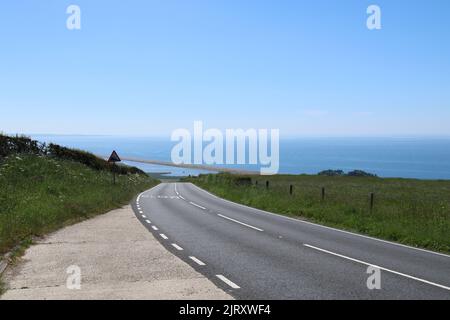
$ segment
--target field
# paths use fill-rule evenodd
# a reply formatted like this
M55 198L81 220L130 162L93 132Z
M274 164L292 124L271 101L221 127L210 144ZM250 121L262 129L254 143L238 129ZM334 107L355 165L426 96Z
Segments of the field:
M29 155L10 155L0 160L0 255L10 250L16 245L28 241L34 236L39 236L55 230L66 225L74 223L128 203L134 195L157 184L158 181L140 173L130 173L117 176L117 183L113 186L111 172L106 170L97 170L81 163L49 156Z
M339 176L335 177L308 175L280 175L267 177L259 176L233 176L225 174L203 175L197 178L189 178L185 179L221 197L253 207L319 223L326 225L369 235L410 245L448 253L450 252L450 181L432 181L405 179L388 179L372 177L357 177ZM374 194L372 210L370 203L370 193ZM290 194L290 185L293 185L293 195ZM322 189L323 187L326 194L322 200ZM266 189L266 181L270 182Z

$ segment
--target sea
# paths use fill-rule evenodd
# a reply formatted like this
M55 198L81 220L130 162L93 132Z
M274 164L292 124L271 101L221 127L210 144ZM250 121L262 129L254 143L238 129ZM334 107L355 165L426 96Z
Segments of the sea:
M450 179L450 137L335 137L331 138L323 137L280 138L279 167L279 174L314 174L327 169L350 171L355 170L362 170L383 177L390 177L428 179ZM47 143L51 142L65 146L89 151L98 155L107 156L115 149L120 156L135 158L165 161L171 161L171 150L177 142L170 141L170 137L143 137L84 135L29 135L34 139ZM163 173L169 176L179 176L196 175L207 171L136 163L127 163L138 167L148 172ZM258 165L226 165L231 168L249 170L260 170Z

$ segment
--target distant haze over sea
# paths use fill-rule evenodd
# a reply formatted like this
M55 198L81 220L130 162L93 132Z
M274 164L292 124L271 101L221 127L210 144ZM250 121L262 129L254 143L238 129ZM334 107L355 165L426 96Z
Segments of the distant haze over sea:
M286 138L280 140L280 173L295 174L315 174L323 170L332 169L340 169L347 171L358 169L376 174L381 177L395 177L429 179L450 179L450 138L413 137L335 138L328 138ZM121 156L155 160L170 161L171 148L177 143L167 138L98 136L68 135L31 135L32 138L44 142L52 142L62 145L82 149L101 155L108 155L115 149ZM202 171L132 163L136 166L150 172L170 172L175 175L197 174ZM244 165L231 167L252 170L259 170L258 166Z

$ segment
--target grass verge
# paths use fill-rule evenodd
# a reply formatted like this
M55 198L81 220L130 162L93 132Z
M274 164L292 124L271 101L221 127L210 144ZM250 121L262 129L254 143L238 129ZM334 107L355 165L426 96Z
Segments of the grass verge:
M280 175L267 177L257 176L242 176L223 174L205 175L185 179L221 197L238 203L297 218L305 219L325 225L432 250L450 253L450 181L433 181L406 179L388 179L372 177L337 177L302 175ZM374 207L370 209L370 193L374 193ZM325 188L325 196L322 201L322 188ZM290 185L293 185L293 195L290 194ZM266 188L266 181L269 181L269 188Z
M95 170L85 165L73 161L58 159L53 157L33 155L10 155L2 160L0 164L0 256L15 246L35 236L40 236L65 226L108 211L128 203L136 194L157 184L158 181L143 174L135 174L117 175L117 183L113 186L111 172L104 170Z

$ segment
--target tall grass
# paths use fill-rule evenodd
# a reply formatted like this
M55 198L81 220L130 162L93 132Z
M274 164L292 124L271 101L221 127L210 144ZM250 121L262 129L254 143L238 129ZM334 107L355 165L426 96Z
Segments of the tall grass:
M433 181L406 179L388 179L372 177L351 177L339 176L335 177L302 175L281 175L269 177L252 176L250 185L242 184L243 177L221 174L217 175L203 175L197 178L186 179L224 198L258 208L294 217L306 219L331 226L358 232L385 239L439 251L450 252L450 181ZM373 210L370 210L370 195L373 191L375 198ZM322 187L325 187L325 199L322 200ZM293 196L289 192L290 185L293 185ZM269 181L269 189L266 189L266 181Z
M96 170L77 162L41 155L9 155L0 162L0 254L4 253L23 240L36 235L42 235L68 224L73 223L120 206L130 201L133 196L139 192L157 184L157 181L144 174L129 174L117 176L117 183L113 186L111 172L104 170Z

